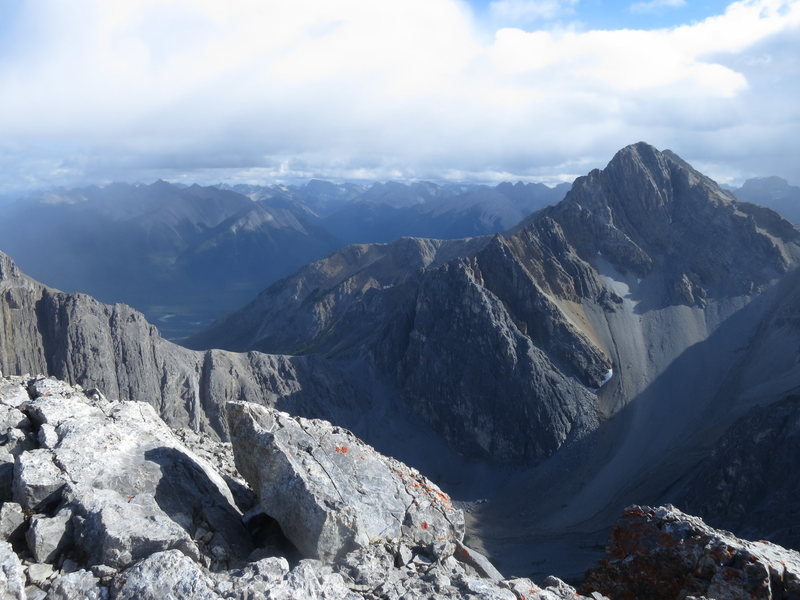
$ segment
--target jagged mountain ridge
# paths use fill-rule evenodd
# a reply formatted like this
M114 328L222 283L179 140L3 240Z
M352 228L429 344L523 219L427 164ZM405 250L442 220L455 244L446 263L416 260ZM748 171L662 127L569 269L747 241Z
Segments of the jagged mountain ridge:
M223 407L227 401L249 401L289 411L300 416L325 418L350 428L388 454L425 466L428 473L440 474L454 468L461 474L463 460L446 447L437 434L410 416L402 405L390 403L387 394L376 395L373 381L351 376L359 364L343 365L319 356L268 355L258 352L236 353L218 350L193 351L163 339L143 315L125 304L106 305L86 295L65 293L49 288L23 274L8 256L0 252L0 373L49 373L91 388L105 389L118 398L149 403L171 427L188 427L222 440L229 436Z
M541 184L503 184L496 186L378 183L369 186L313 180L304 186L186 186L159 181L151 185L118 184L38 193L1 207L0 250L8 252L34 277L62 290L85 292L107 303L124 302L142 311L171 339L180 339L243 304L270 283L349 243L387 240L409 234L453 238L491 233L507 228L529 212L563 197L564 185L552 189ZM18 223L35 223L37 236L48 239L48 244L31 244L28 230Z
M601 417L624 405L683 349L704 338L743 303L737 300L766 286L796 263L800 235L778 216L749 210L673 154L638 143L619 152L606 169L578 179L564 202L539 212L507 235L472 243L448 262L408 260L407 248L428 248L437 242L404 240L387 245L351 248L318 262L264 291L250 305L225 319L189 344L345 357L365 354L432 425L453 428L447 438L463 451L524 462L549 456L573 432L595 428ZM624 365L630 358L621 354L617 340L629 335L635 311L671 309L658 320L681 319L682 306L696 308L704 323L697 323L636 373L623 373L615 384L598 396L590 390L600 387L613 364ZM541 425L531 426L531 411L553 403L544 421L566 423L550 441L535 449L523 431L542 431ZM469 442L468 429L487 431L486 438L508 440L506 449ZM524 424L514 434L502 428L509 421ZM457 407L463 414L441 413L442 407ZM389 279L383 274L389 261L393 266ZM713 300L714 308L705 315L704 306ZM634 276L633 290L624 281Z
M672 153L639 143L621 150L605 168L578 179L563 202L538 212L509 233L488 239L443 263L415 264L389 280L378 275L392 257L373 262L354 260L353 248L318 262L264 291L252 303L211 329L201 343L213 345L216 330L222 346L295 352L339 358L366 357L381 379L392 383L415 412L463 453L537 465L512 477L480 514L480 527L494 556L515 556L519 562L503 566L520 569L539 556L531 537L561 536L570 529L578 539L597 539L624 504L677 499L684 480L729 426L752 407L777 402L800 385L800 374L790 358L799 336L777 317L790 311L798 286L796 270L800 248L798 231L774 212L738 201ZM358 249L358 257L378 252L400 256L407 246L424 247L432 242L408 240Z
M147 402L173 427L189 427L222 439L227 436L222 407L227 400L244 399L285 407L298 414L335 416L337 411L359 406L359 395L339 372L327 368L321 358L265 355L258 353L237 354L215 350L199 352L186 349L161 338L156 328L147 322L142 314L123 304L108 306L84 294L69 294L49 288L24 275L7 255L0 253L0 292L4 301L0 304L3 326L0 330L0 371L7 373L48 373L64 379L107 390L116 397Z
M800 224L800 187L791 185L785 180L779 177L772 176L749 179L740 187L731 190L738 199L774 210L796 225Z
M559 535L588 521L592 539L600 538L622 504L656 498L688 472L725 428L749 407L777 400L799 384L793 365L774 361L769 382L745 366L754 356L742 344L772 349L762 362L798 342L795 332L774 327L796 288L797 231L772 212L743 207L673 155L641 144L622 150L606 168L578 181L574 195L507 235L456 243L408 239L385 245L356 246L316 263L268 290L250 308L281 302L269 319L248 322L242 329L306 355L296 358L222 352L192 353L142 335L126 310L104 307L84 297L19 291L36 284L17 277L3 288L6 369L62 369L72 381L105 376L121 397L155 402L166 419L216 431L220 398L278 402L293 412L329 414L339 423L360 412L376 422L367 440L386 438L395 416L373 411L376 405L408 407L452 447L468 456L534 466L511 475L506 488L488 484L496 495L480 514L480 531L505 570L529 573L536 534ZM682 230L679 235L650 239L638 230L657 224ZM414 447L420 434L413 425L402 430L397 443ZM468 473L452 454L447 472L458 480ZM415 459L420 467L440 457L426 449ZM125 366L140 359L141 383ZM613 181L624 174L626 193L615 192ZM70 359L58 348L69 347L78 356ZM682 210L701 218L696 225Z

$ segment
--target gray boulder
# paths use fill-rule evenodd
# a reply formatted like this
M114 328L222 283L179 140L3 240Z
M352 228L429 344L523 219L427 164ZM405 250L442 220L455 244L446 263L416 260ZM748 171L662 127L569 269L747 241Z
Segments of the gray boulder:
M381 455L350 432L324 421L298 418L253 403L228 403L228 422L237 468L258 494L263 511L277 520L286 535L305 556L331 562L360 547L384 540L401 540L410 546L422 548L436 557L452 554L455 543L464 536L464 515L453 507L448 496L418 472L395 460Z
M25 519L21 506L19 504L11 502L3 502L0 506L0 540L5 541L13 540L16 536L20 534L21 528Z
M311 560L304 560L281 580L276 582L269 590L266 597L272 600L294 600L300 598L319 600L358 600L363 597L349 589L341 575L334 572L329 566L323 565ZM248 596L240 596L241 600L244 600Z
M647 598L651 600L676 600L690 596L703 596L720 600L791 598L800 597L800 554L765 541L751 542L739 539L729 532L713 529L698 518L686 514L670 505L662 507L632 506L627 509L613 533L607 551L609 557L587 572L583 589L601 592L613 598Z
M125 567L156 552L175 548L195 560L200 560L200 552L187 531L162 511L151 495L141 494L128 498L112 490L98 490L84 489L79 492L74 501L79 512L85 516L78 540L79 545L88 552L90 564L104 564L114 567Z
M8 429L17 428L26 429L28 425L28 420L25 414L17 408L0 403L0 433L5 433ZM27 393L25 396L27 400Z
M43 563L35 563L37 564L28 565L26 569L26 573L29 583L40 588L48 587L50 581L53 577L55 572L52 565Z
M6 542L0 541L0 599L5 600L25 600L25 577L22 565L19 559L12 549L11 545Z
M84 570L74 572L62 575L53 581L46 596L48 600L107 600L109 596L108 590L100 585L99 580L90 573Z
M73 543L73 529L71 520L75 512L69 507L64 507L54 516L50 518L40 515L35 515L31 518L29 528L25 535L28 547L37 563L53 563L61 550Z
M12 488L13 499L25 509L37 510L48 504L58 503L61 492L66 483L64 473L53 461L53 454L47 449L34 449L18 455L15 464Z
M214 582L208 573L195 562L176 549L155 553L120 574L113 585L117 589L116 600L162 600L168 598L179 600L216 600L221 597L214 592Z
M29 395L26 389L21 383L19 379L0 379L0 405L7 407L16 408L29 399Z

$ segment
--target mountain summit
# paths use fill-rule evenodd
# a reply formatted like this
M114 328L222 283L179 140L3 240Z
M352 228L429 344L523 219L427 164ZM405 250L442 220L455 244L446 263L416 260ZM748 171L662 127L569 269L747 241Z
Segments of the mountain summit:
M727 433L779 426L761 413L800 388L800 371L794 358L800 343L799 231L773 211L738 201L674 154L639 143L621 150L605 168L578 179L562 203L539 211L505 234L459 240L400 239L388 244L352 245L285 278L193 340L196 353L163 341L138 313L123 306L107 307L87 297L58 293L21 276L7 260L3 264L0 369L21 372L42 370L128 398L152 402L168 422L226 437L225 402L235 400L258 402L306 416L321 416L348 428L381 451L413 464L450 490L471 499L482 498L476 532L509 571L528 573L542 548L531 540L560 539L569 550L541 570L568 574L585 566L583 548L603 543L607 529L624 505L688 501L704 510L717 505L693 492L700 472L712 482L726 473L751 473L759 467L735 462L749 446L733 444ZM778 519L748 519L762 496L752 490L729 521L778 542L791 538L791 527ZM763 466L764 473L780 473L792 453L772 453L760 445L754 456L781 464ZM759 431L760 440L786 439L780 432ZM787 489L759 479L765 492Z

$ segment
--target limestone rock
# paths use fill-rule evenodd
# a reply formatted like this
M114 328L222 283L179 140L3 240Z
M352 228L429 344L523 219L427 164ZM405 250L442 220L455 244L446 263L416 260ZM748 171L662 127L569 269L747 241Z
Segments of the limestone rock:
M673 506L659 507L630 506L613 533L607 551L609 557L587 572L584 589L603 593L613 598L647 598L653 600L676 600L690 596L704 596L718 600L787 598L800 594L800 553L766 542L751 542L739 539L727 532L713 529L698 518L683 513Z
M54 570L52 565L43 563L35 563L27 566L26 570L27 578L30 584L34 585L40 588L47 587L54 574Z
M25 600L25 577L22 564L9 543L0 540L0 597L4 600Z
M195 560L220 568L244 560L253 548L227 484L211 465L194 455L180 443L150 405L137 402L112 402L98 394L88 397L81 390L51 378L12 378L31 394L24 407L32 423L47 434L38 437L49 446L23 452L15 459L13 495L22 508L41 513L33 515L26 539L36 561L49 562L74 543L77 554L89 560L89 564L123 568L158 551L177 549ZM209 533L197 542L192 538L199 528Z
M17 380L9 380L0 378L0 405L13 408L19 407L22 403L29 400L29 394L23 385Z
M53 563L62 549L73 543L73 529L71 521L75 512L68 506L63 508L54 516L50 518L35 514L31 519L29 528L26 534L27 545L37 563Z
M499 581L503 579L502 575L486 557L480 553L468 547L460 542L456 542L456 554L458 559L476 570L481 576L495 581Z
M108 590L100 586L100 581L89 572L84 570L74 572L62 575L52 581L47 597L50 600L108 600Z
M46 600L47 596L46 592L37 586L33 585L28 585L25 589L27 600Z
M453 552L455 542L464 536L464 514L453 507L448 497L416 471L395 460L380 455L349 432L323 421L295 418L275 410L248 403L229 403L228 408L229 425L237 468L257 492L262 510L277 520L286 534L304 555L328 561L336 560L351 550L384 540L401 540L410 546L423 548L434 556L445 556Z
M112 490L92 490L84 489L72 500L77 509L84 517L78 542L88 553L90 564L106 564L113 567L125 567L158 551L176 548L196 560L200 560L200 552L187 531L162 511L152 495L142 494L128 498Z
M61 470L53 461L53 454L47 449L34 449L19 455L16 460L12 488L14 501L20 504L24 509L37 510L48 504L59 503L61 491L67 482Z
M40 447L50 449L54 448L57 444L59 440L57 432L54 426L49 424L43 424L39 427L39 431L37 437Z
M25 519L24 514L20 505L13 502L3 502L0 506L0 540L5 541L13 541L21 532L21 527Z
M297 598L311 598L321 600L359 600L359 595L348 589L341 575L332 571L330 567L316 564L315 561L304 560L271 588L267 597L274 600L293 600Z
M244 599L254 597L268 596L276 586L277 583L281 583L290 572L290 568L286 559L282 557L267 557L250 563L241 569L229 572L226 579L221 580L217 585L217 589L222 593L233 591L234 597Z
M0 433L4 433L9 429L19 429L28 430L29 428L28 418L25 414L16 408L4 404L0 404ZM27 401L27 393L25 398ZM0 398L4 398L2 395Z
M2 437L4 444L1 449L4 455L9 454L13 456L17 456L22 452L37 448L37 442L29 429L27 427L23 428L13 428L7 429Z
M174 598L178 600L216 600L221 597L214 592L214 582L199 565L178 550L169 550L162 552L156 552L128 569L118 576L112 585L116 590L116 600L162 600L166 598Z

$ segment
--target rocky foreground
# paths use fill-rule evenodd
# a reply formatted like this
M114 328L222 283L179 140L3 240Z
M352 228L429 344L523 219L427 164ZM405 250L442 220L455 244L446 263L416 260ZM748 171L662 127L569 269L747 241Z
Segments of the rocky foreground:
M172 431L147 403L108 400L102 395L48 377L0 377L0 599L306 599L367 599L470 598L548 600L583 598L792 598L800 595L800 555L771 544L745 542L672 508L629 508L613 536L608 559L588 573L582 593L552 576L540 586L525 578L505 579L486 558L464 545L464 515L437 486L401 462L384 457L346 430L319 420L307 420L248 402L229 403L226 411L232 443L222 443L188 430Z

